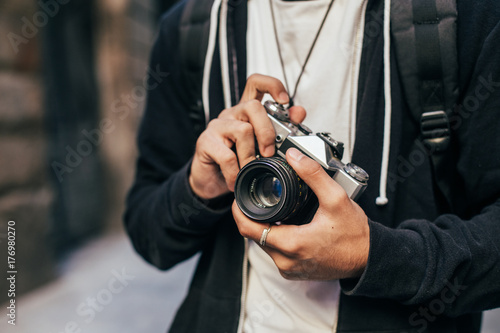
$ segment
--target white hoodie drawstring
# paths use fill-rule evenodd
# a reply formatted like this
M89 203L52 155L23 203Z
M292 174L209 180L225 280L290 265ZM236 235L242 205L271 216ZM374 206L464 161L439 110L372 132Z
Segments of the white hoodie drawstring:
M390 54L390 14L391 0L385 0L384 9L384 88L385 110L384 130L382 158L380 178L379 196L376 200L376 205L383 206L387 204L388 200L386 191L387 187L387 182L389 158L390 146L391 122L392 104L391 85Z
M204 70L202 86L202 99L204 108L205 120L205 126L207 126L210 120L209 86L210 78L210 73L216 41L217 35L217 26L216 22L221 0L215 0L211 10L211 14L208 46L207 49L204 66Z
M224 100L225 108L230 108L232 105L231 98L231 94L230 79L229 70L228 66L229 62L227 38L227 24L228 4L228 0L222 0L221 4L220 15L220 21L219 38L221 63L222 75L222 80Z

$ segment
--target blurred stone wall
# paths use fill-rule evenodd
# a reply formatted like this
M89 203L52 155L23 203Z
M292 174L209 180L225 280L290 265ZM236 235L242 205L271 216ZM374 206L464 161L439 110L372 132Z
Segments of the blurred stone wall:
M7 229L9 221L15 221L16 237L16 297L57 277L58 264L68 249L81 243L78 238L84 239L102 232L122 231L122 218L126 195L133 181L136 156L136 133L145 102L147 90L144 84L148 71L148 58L156 33L156 27L160 13L173 4L176 0L63 0L0 0L0 304L7 300ZM69 166L67 158L70 150L78 151L79 147L82 152L76 167ZM81 92L82 88L90 87L88 96ZM91 37L82 35L91 28ZM70 247L59 245L64 239Z
M54 263L46 236L49 228L49 215L52 199L52 191L47 178L46 159L47 141L44 129L43 106L43 93L39 57L39 31L35 24L43 23L43 17L34 16L38 10L33 0L2 0L0 4L0 292L0 301L6 301L9 288L7 281L7 271L17 271L15 285L16 296L49 281L54 275ZM15 243L14 266L9 269L7 262L7 225L9 221L15 221Z
M49 147L48 151L49 175L54 188L53 222L51 226L51 241L58 257L79 246L87 239L100 233L106 224L106 216L108 201L103 171L105 167L102 161L102 147L103 127L100 121L100 92L98 87L97 78L95 37L97 29L98 20L95 0L74 0L60 4L55 0L38 0L39 8L49 10L53 13L41 32L43 36L41 41L45 102L45 116Z
M155 0L103 0L98 2L99 24L96 41L98 49L97 57L98 79L101 96L101 120L108 122L110 129L104 136L102 144L102 154L106 168L106 175L108 191L110 196L108 212L109 229L122 229L122 219L126 194L132 183L135 168L136 150L136 133L139 121L144 107L145 99L144 78L147 74L149 52L155 37L155 21L158 14Z

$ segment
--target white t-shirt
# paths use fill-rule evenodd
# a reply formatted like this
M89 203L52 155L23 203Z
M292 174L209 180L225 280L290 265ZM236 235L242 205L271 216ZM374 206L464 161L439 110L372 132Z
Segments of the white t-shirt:
M354 130L357 90L357 84L366 0L335 0L302 77L294 100L296 105L304 106L308 114L304 123L315 132L330 132L336 140L345 142L344 162L350 161L354 139ZM250 265L245 306L244 333L307 332L336 332L340 290L339 281L290 281L283 278L272 260L255 242L249 241L248 257ZM289 1L273 0L278 36L291 94L295 89L295 84L310 48L331 0ZM248 0L247 58L247 74L259 73L276 77L285 83L279 57L268 0Z

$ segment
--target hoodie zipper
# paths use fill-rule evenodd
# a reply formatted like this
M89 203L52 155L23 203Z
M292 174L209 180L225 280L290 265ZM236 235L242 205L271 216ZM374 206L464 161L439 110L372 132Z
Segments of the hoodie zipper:
M245 317L246 302L248 282L248 239L244 238L244 251L242 267L242 283L241 300L238 329L236 333L243 333Z
M352 159L352 155L354 150L355 138L355 132L357 108L357 97L359 71L360 60L360 56L362 51L362 44L363 40L364 28L363 28L365 19L366 11L367 0L363 0L361 4L361 8L359 17L359 21L356 33L353 50L353 58L351 77L351 104L349 122L349 133L348 137L349 141L350 158Z
M228 0L222 0L220 14L220 18L219 22L220 26L219 33L220 57L221 73L223 85L223 93L225 105L226 108L230 108L232 103L231 82L235 85L232 87L236 94L238 94L238 76L236 68L236 53L234 41L228 41L228 37L232 37L234 39L234 31L228 31L228 28L233 30L233 25L231 23L228 27ZM248 239L244 238L244 251L242 265L242 282L240 310L237 333L243 333L245 317L245 307L247 294L248 276ZM231 59L229 59L229 53L228 46L231 46ZM230 72L229 68L232 64L233 71ZM234 76L231 81L231 74ZM233 102L238 103L237 99Z

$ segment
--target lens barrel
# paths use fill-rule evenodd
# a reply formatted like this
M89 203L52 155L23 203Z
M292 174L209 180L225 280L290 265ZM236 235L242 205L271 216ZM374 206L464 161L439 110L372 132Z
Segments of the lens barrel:
M309 195L309 188L300 178L284 159L280 157L272 157L270 158L261 158L253 161L244 166L240 171L237 177L235 187L235 196L237 204L243 213L248 217L256 221L270 223L281 221L282 222L286 221L293 217L307 200Z

